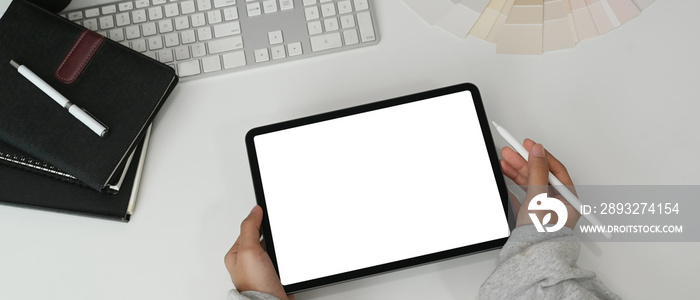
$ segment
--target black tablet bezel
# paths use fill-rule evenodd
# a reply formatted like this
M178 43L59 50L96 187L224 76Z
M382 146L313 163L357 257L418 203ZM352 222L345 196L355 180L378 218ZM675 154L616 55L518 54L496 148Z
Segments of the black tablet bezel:
M507 208L508 194L501 171L497 153L479 91L476 86L470 83L464 83L438 89L371 103L320 114L254 128L247 133L245 139L257 203L262 207L264 214L262 229L266 249L278 274L279 272L274 245L274 236L271 231L255 146L254 138L259 135L344 117L395 106L465 91L470 91L490 160L493 172L500 194L504 215L508 217ZM501 247L506 241L508 237L457 248L397 261L338 274L283 286L288 294L305 290L396 270L463 255L481 252Z

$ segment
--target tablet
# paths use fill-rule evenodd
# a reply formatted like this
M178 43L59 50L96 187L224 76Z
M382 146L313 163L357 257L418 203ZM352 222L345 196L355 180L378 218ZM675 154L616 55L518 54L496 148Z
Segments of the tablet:
M470 83L443 88L256 128L247 133L246 143L257 202L264 210L262 229L266 249L288 294L312 288L503 246L510 233L506 215L507 193L483 106L477 88Z

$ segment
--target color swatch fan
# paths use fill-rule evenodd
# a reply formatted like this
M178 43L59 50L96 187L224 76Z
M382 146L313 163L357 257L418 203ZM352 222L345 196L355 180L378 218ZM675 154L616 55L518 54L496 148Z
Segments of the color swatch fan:
M443 28L463 38L471 35L495 43L497 47L497 53L510 54L541 54L546 51L573 47L580 41L606 33L639 15L641 11L652 4L654 0L479 0L404 0L404 2L429 23Z

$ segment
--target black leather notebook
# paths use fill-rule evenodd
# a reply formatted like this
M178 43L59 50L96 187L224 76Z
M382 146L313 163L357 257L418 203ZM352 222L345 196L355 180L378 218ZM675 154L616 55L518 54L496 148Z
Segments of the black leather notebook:
M0 140L64 171L95 190L105 191L116 176L120 176L128 157L139 143L153 119L178 81L173 69L30 3L23 0L14 0L0 20L0 114ZM87 111L109 129L107 135L101 138L24 77L10 63L12 59L28 68L71 102Z
M22 151L0 142L0 204L36 209L128 222L134 212L150 133L147 133L133 153L122 176L119 193L100 193L76 180L69 174L48 164L26 156Z

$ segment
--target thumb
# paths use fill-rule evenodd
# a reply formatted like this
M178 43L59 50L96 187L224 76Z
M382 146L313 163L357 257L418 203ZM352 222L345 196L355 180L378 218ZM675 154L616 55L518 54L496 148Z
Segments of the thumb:
M537 195L543 193L547 193L548 189L548 180L549 170L546 156L546 152L544 148L541 144L536 144L530 149L528 161L528 178L527 199L531 199Z
M251 211L249 215L242 221L240 231L240 243L241 247L244 247L254 245L260 246L260 228L263 217L263 213L261 207L256 205Z

